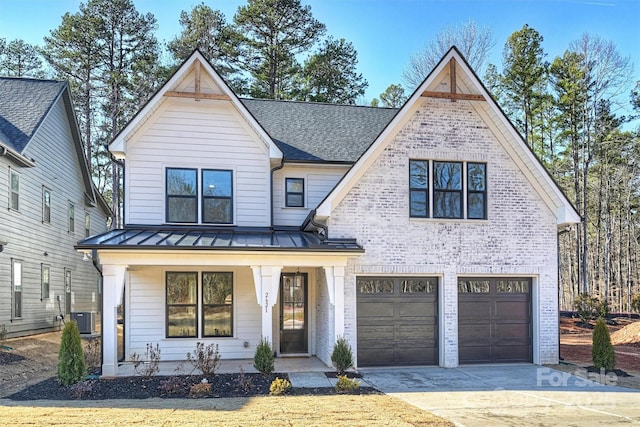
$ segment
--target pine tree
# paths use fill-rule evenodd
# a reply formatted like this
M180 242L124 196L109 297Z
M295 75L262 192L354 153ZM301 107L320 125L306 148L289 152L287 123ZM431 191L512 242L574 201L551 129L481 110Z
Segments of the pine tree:
M59 351L57 371L58 382L63 385L68 385L76 383L83 380L86 373L86 369L80 335L76 321L67 321L63 330Z

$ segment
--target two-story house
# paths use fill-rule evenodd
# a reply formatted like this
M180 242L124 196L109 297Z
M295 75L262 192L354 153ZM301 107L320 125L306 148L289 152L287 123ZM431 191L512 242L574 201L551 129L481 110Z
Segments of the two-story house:
M357 366L434 365L453 367L459 364L507 362L554 363L558 361L557 229L579 221L577 213L523 141L458 51L453 47L400 109L393 109L238 98L199 52L193 54L109 145L113 155L125 162L125 227L85 239L76 247L95 253L104 274L103 376L117 374L117 305L124 300L124 344L127 354L144 352L147 342L159 343L163 360L182 360L197 342L218 343L222 358L251 358L262 336L271 341L278 356L316 356L328 365L336 338L345 335L356 353Z
M0 78L0 325L4 325L9 337L25 335L54 330L60 326L62 317L69 319L71 313L82 312L97 320L101 304L100 275L92 263L83 261L83 256L73 248L79 239L105 231L110 210L93 186L84 153L67 82L21 78Z

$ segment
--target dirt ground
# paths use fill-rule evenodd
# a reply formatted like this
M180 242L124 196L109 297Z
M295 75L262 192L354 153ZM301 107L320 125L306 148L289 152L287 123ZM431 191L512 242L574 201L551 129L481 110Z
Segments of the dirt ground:
M631 388L640 389L640 320L619 317L614 319L616 324L609 327L616 356L616 368L624 371L632 377L618 377L618 385ZM560 328L560 355L564 362L571 365L561 364L552 367L571 373L575 372L577 367L587 367L592 365L592 337L593 329L584 327L578 318L561 317Z

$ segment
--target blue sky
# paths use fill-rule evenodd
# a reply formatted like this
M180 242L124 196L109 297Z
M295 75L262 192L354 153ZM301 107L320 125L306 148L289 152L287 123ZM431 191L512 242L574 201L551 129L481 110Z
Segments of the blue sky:
M586 32L614 42L622 55L630 57L634 65L633 81L640 80L640 0L483 0L469 1L447 0L302 0L303 4L310 4L315 17L327 25L327 34L351 41L358 52L358 69L370 83L365 98L369 100L378 96L390 83L400 83L402 74L412 53L417 51L440 30L449 25L457 25L472 19L481 27L487 26L492 29L496 43L489 60L500 68L502 48L508 36L526 24L535 29L544 37L543 45L549 61L562 54L570 42L579 38ZM20 38L30 43L41 44L42 38L59 25L64 12L76 13L81 0L0 0L0 37L10 40ZM202 0L133 0L138 10L145 13L150 12L156 16L159 26L157 36L160 41L168 41L181 31L178 21L180 10L189 10ZM203 0L212 8L221 10L230 21L239 5L246 4L246 0Z

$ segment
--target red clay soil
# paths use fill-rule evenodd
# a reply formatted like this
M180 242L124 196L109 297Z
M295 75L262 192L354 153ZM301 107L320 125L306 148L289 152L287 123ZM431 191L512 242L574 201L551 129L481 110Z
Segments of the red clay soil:
M616 368L620 369L635 376L640 375L640 321L635 319L615 318L616 325L608 325L616 355ZM581 324L580 319L561 317L560 328L560 355L564 361L583 366L592 366L592 337L593 329L585 327Z

